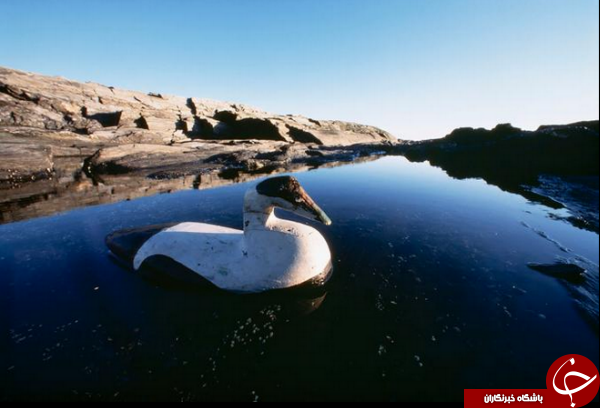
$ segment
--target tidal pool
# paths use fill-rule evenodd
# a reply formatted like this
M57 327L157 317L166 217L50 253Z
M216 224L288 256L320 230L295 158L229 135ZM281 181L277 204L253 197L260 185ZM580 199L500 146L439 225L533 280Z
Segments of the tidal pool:
M572 353L584 355L598 365L598 235L560 220L565 214L477 180L456 180L426 163L411 163L401 157L390 157L367 163L295 174L305 189L334 221L331 227L314 224L330 243L335 269L333 277L321 291L243 296L146 280L116 263L105 248L104 237L115 230L170 222L197 221L241 228L243 193L254 182L207 190L193 190L74 210L53 216L0 225L0 399L119 400L141 399L166 400L462 400L464 388L545 388L546 371L558 357ZM528 264L574 263L586 272L574 280L539 272Z

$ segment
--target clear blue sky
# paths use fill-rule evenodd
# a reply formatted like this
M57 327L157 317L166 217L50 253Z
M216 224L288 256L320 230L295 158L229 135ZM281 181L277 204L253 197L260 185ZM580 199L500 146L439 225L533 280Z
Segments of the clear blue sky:
M599 119L599 0L200 0L135 1L131 0L0 0L0 65L131 89L243 102L276 113L297 113L321 119L338 119L376 125L406 139L439 138L459 126L490 127L502 121L530 129L542 124Z

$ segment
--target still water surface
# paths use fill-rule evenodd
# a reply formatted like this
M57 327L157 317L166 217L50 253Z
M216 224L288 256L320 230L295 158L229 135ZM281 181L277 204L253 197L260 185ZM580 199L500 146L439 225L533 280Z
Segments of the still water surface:
M400 157L390 157L369 163L296 174L302 185L334 221L331 227L318 226L330 244L334 258L335 274L326 287L316 293L239 296L201 289L175 287L145 280L120 266L107 252L103 238L114 230L154 224L187 221L208 222L241 229L243 193L252 183L201 191L186 191L70 211L59 215L0 226L0 399L157 399L176 400L235 399L252 401L333 399L420 400L462 400L464 388L545 388L546 372L553 361L564 354L582 354L598 365L598 236L551 217L556 211L503 191L480 180L456 180L425 163L411 163ZM558 259L577 262L588 270L584 284L568 283L529 269L528 262L552 264Z

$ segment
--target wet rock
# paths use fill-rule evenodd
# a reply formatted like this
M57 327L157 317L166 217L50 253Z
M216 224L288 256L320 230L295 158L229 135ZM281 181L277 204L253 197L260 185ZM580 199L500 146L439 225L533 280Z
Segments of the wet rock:
M316 167L334 167L350 162L374 160L379 156L359 157L353 146L327 150L319 157L308 156L303 145L288 147L287 143L273 141L217 142L195 141L172 146L138 143L119 145L111 141L90 141L86 135L68 138L63 134L47 131L27 130L26 134L16 137L12 134L0 133L0 156L13 157L11 161L23 169L22 178L15 179L12 172L0 177L0 223L16 221L33 217L49 215L73 208L132 199L155 194L193 188L211 188L283 172L303 171ZM43 171L50 164L50 171L45 178L36 176L35 181L22 179L30 177L35 170ZM3 148L14 144L18 147Z
M576 264L561 262L557 262L553 264L548 264L528 263L529 268L542 273L565 281L574 284L581 284L585 282L585 278L586 270Z
M538 180L535 186L528 187L530 192L541 199L547 198L558 204L558 208L566 208L569 214L565 216L553 213L549 215L551 218L566 221L579 228L589 230L597 233L599 230L599 176L559 176L541 175Z
M580 256L573 258L558 258L554 263L550 264L529 263L528 267L543 274L556 278L570 292L573 297L575 306L598 336L599 328L598 269L598 265Z
M2 143L2 165L0 168L0 183L12 187L16 187L19 183L28 182L44 179L51 177L53 170L53 163L51 150L44 146L38 146L27 143L12 142L14 143Z
M119 174L138 170L151 169L155 169L172 165L183 165L187 162L193 162L197 160L193 155L186 155L186 153L194 153L193 149L177 146L167 146L148 144L127 144L101 149L89 159L87 170L92 174Z

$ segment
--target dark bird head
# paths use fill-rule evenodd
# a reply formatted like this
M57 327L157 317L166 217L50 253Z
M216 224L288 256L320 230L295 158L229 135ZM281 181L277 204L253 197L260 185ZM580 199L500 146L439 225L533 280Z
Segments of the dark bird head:
M273 206L281 208L307 218L319 221L326 225L331 225L331 220L306 192L295 177L289 176L280 176L267 179L261 182L256 186L256 190L259 195L269 198Z

